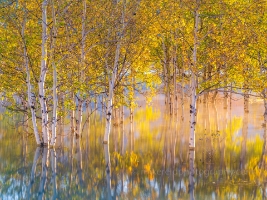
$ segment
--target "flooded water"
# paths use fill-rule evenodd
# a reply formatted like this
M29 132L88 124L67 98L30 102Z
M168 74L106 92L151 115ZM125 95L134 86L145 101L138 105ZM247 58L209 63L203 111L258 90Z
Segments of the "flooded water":
M104 120L99 117L101 113L97 112L90 117L90 128L85 124L81 142L71 138L69 134L68 118L65 121L66 125L60 127L62 135L58 139L57 149L36 147L32 134L27 135L27 132L32 132L31 127L21 126L21 117L17 116L9 117L0 115L0 199L131 199L209 199L265 199L267 190L267 151L263 116L264 110L262 102L258 101L251 102L249 106L249 113L243 113L243 99L237 96L225 110L223 99L217 99L215 103L207 103L199 102L197 118L194 185L189 187L189 168L188 149L189 121L188 102L184 106L184 115L182 120L182 108L179 107L177 116L170 117L164 113L164 104L161 99L157 99L149 106L140 100L139 106L134 113L134 121L132 125L127 114L123 125L119 122L114 125L109 146L102 143L104 132ZM110 159L110 170L106 174L106 159Z

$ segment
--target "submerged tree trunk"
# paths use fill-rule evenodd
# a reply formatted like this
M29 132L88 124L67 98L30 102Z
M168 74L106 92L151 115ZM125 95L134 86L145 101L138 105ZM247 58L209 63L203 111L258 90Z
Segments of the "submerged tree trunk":
M246 157L246 145L247 141L248 127L248 112L245 112L244 115L242 131L242 138L241 147L240 164L240 170L244 170L245 169Z
M197 70L197 57L198 37L199 16L199 8L200 4L199 0L196 0L195 18L194 33L194 38L193 59L193 69L191 69L191 94L190 115L190 126L189 147L189 188L195 187L194 186L194 175L195 171L194 167L195 153L195 134L196 114L196 104L197 96L196 98L197 78L194 70ZM190 196L191 196L191 192L190 191ZM191 191L192 189L189 190Z
M40 145L42 142L38 132L36 116L36 110L34 102L35 97L34 96L32 93L30 77L29 61L28 58L26 45L25 38L25 32L27 16L26 12L25 10L25 15L22 26L22 30L21 34L23 42L23 46L24 62L26 70L27 78L26 76L27 90L28 104L30 108L31 112L33 129L34 130L34 134L37 145Z
M56 30L56 17L54 5L54 0L52 0L52 7L53 25L53 33L51 39L51 49L53 72L53 107L52 126L52 130L51 145L54 146L55 146L56 142L57 133L57 109L58 105L57 88L57 74L55 60L54 55L55 57L55 46Z
M122 133L121 140L121 154L124 155L125 153L125 146L124 141L125 137L124 122L124 107L122 104L121 111L121 124L120 122L121 126Z
M226 87L224 90L224 107L222 108L227 109L228 105L228 93Z
M79 94L77 98L78 100L77 111L76 124L75 133L76 131L76 136L78 139L81 135L82 127L82 115L83 101L80 96Z
M119 29L118 36L119 34L118 40L116 46L114 61L112 70L109 69L107 65L106 67L108 72L111 72L108 74L109 88L108 97L107 101L106 112L106 118L105 133L103 143L105 144L109 143L109 138L111 127L112 114L113 104L114 91L115 83L117 75L119 65L119 61L121 48L121 41L123 36L125 16L124 17L125 13L125 1L123 1L124 7L121 18L122 23L122 27L123 28ZM116 1L115 4L117 4Z
M244 112L247 113L249 112L249 95L247 90L245 90L244 97Z
M48 114L46 102L45 91L45 82L47 70L47 22L47 7L48 3L47 0L44 0L42 4L42 43L41 48L42 52L41 63L41 70L39 84L38 82L39 88L39 99L41 108L42 128L43 145L47 145L49 144L49 140L48 121Z
M133 108L130 108L130 152L132 152L134 148L134 131L133 116Z
M81 50L81 68L82 66L81 73L81 78L83 82L84 80L84 74L85 56L85 50L86 32L86 26L85 28L86 22L86 6L87 8L86 0L83 0L83 6L82 23L82 33ZM82 128L83 110L83 104L84 100L80 93L77 94L78 103L77 110L76 127L76 137L81 137Z
M162 43L163 57L163 66L164 76L165 94L165 98L166 106L168 114L170 114L171 116L172 108L171 96L170 83L170 67L167 55L167 48L164 41L164 38L162 38Z
M197 82L197 78L194 70L198 69L197 68L197 55L198 39L197 35L198 33L199 13L198 8L199 10L199 0L196 0L197 6L195 12L195 17L194 36L194 40L193 59L193 69L191 69L191 95L190 114L190 129L189 148L190 150L194 150L195 148L195 133L196 115L196 102L197 98L196 94Z
M77 173L79 180L80 185L83 185L84 183L83 177L82 174L83 169L83 165L82 161L83 161L82 157L82 153L80 139L76 140L76 147L77 151L76 149L77 155Z
M114 84L112 80L113 80L113 78L112 79L110 83L109 81L109 92L107 106L106 115L106 119L105 132L104 139L103 143L105 144L109 143L109 137L111 129L112 112L113 102L112 103L114 88ZM114 75L115 77L115 73ZM113 74L112 76L113 77ZM115 78L114 79L115 80Z
M75 134L75 109L71 109L71 136L72 138ZM75 96L73 92L72 95L73 102L75 105Z

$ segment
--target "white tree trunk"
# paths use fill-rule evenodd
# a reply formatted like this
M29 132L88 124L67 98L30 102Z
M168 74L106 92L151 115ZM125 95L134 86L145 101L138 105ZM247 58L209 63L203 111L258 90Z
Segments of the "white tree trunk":
M70 134L72 138L75 134L75 109L72 109L71 112L71 134ZM75 103L75 97L73 92L72 94L72 98L74 105Z
M83 6L82 23L82 33L81 50L81 68L82 66L81 73L81 78L83 82L84 80L84 73L85 55L85 49L86 33L86 29L85 25L86 21L86 0L83 0ZM77 94L78 102L78 109L76 123L76 136L79 137L81 136L82 128L82 117L83 119L82 113L83 109L82 111L83 100L79 93Z
M109 81L109 92L107 101L106 112L106 123L105 130L104 139L103 143L105 144L109 143L109 138L111 127L112 111L113 105L113 101L112 101L114 94L114 90L117 73L119 65L119 61L121 48L121 41L123 37L123 33L125 28L125 6L126 2L124 0L123 2L123 9L121 19L122 23L122 27L117 34L118 35L119 35L116 47L115 56L114 60L113 67L112 71L110 72L108 77ZM108 65L106 65L107 69L107 71L111 71L110 70L108 67Z
M22 34L21 32L23 43L24 63L25 64L27 77L26 78L27 88L28 104L30 108L32 117L32 121L35 138L37 145L40 145L42 141L41 140L38 132L36 116L36 111L34 101L34 96L32 96L31 90L30 73L29 66L29 62L28 58L26 45L25 41L25 37L26 19L26 13L25 16L22 27Z
M45 81L47 70L47 4L48 4L47 0L44 0L42 4L42 42L41 51L42 49L41 68L40 79L38 84L39 86L39 98L41 109L42 126L42 130L43 144L48 146L49 142L48 123L48 117L46 101L45 92Z
M83 100L78 97L77 113L76 122L76 137L80 137L81 136L82 126L82 110Z
M111 127L112 112L113 102L112 103L113 95L114 85L112 81L112 79L110 83L109 81L109 93L107 102L106 119L105 132L104 139L103 143L106 144L109 142L109 138Z
M194 33L194 39L193 60L193 68L191 71L191 94L190 115L190 126L189 147L189 175L190 195L190 199L194 199L194 195L193 191L194 185L194 176L195 170L194 166L195 156L195 134L196 114L196 96L197 78L195 74L194 70L197 70L197 54L198 40L197 33L198 35L199 15L199 0L196 0L195 18Z
M244 109L244 114L242 130L242 139L243 139L241 143L241 147L240 160L240 170L244 170L245 169L246 159L246 154L247 150L246 145L247 141L248 129L248 111L247 113Z
M189 145L189 149L195 150L195 133L196 115L196 96L197 78L194 71L195 70L197 69L197 56L198 38L197 36L198 32L199 14L198 8L199 6L199 0L196 0L197 6L196 10L195 11L195 17L194 36L194 40L193 59L193 68L191 71L191 95L190 114L190 132Z
M109 90L106 114L106 122L104 139L103 143L107 143L109 142L109 138L111 127L112 111L113 105L113 101L114 89L116 78L119 62L120 51L121 47L120 42L119 40L116 47L115 58L113 68L111 76L109 76Z
M57 88L57 74L55 60L54 58L55 52L54 50L55 46L56 30L56 18L55 14L54 1L52 0L52 7L53 25L53 29L52 42L51 47L52 53L51 51L52 57L53 75L53 109L52 126L52 130L51 145L54 146L55 146L56 142L57 133L57 109L58 105Z
M121 111L121 124L120 122L122 131L121 142L121 154L124 155L125 153L125 147L124 143L125 135L124 131L125 133L124 124L124 107L122 104Z

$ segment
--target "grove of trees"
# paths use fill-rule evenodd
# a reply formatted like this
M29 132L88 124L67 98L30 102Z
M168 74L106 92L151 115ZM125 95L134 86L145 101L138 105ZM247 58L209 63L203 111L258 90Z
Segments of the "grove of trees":
M115 115L124 115L124 108L128 109L131 117L136 105L136 96L141 94L145 96L148 102L155 95L161 92L165 94L166 111L171 115L180 115L183 121L183 113L178 112L178 106L183 105L185 96L190 97L191 106L184 111L190 112L190 128L189 149L194 155L195 143L195 131L197 108L196 103L199 98L205 102L209 99L214 100L220 91L226 100L232 92L244 95L244 109L248 112L248 100L250 95L266 98L267 27L266 2L261 0L156 0L45 0L41 1L13 0L0 0L0 91L2 104L10 111L23 112L27 120L31 120L36 143L40 145L55 145L57 136L57 126L66 118L70 118L71 134L77 138L81 138L84 124L87 120L85 113L89 116L93 111L92 106L101 104L105 115L106 124L103 143L108 143L112 121Z

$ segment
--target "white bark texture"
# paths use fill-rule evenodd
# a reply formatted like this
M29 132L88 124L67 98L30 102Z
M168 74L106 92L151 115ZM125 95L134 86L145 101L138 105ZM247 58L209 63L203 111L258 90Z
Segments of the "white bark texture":
M39 86L39 99L41 108L42 128L43 145L48 145L49 143L48 122L48 115L46 102L45 91L45 81L47 70L47 4L48 4L47 0L44 0L42 4L42 43L41 48L42 52L41 63L41 68L40 79L38 84Z
M190 114L190 132L189 145L189 149L190 149L194 150L195 146L195 133L196 115L196 96L197 78L195 74L194 69L197 69L197 54L198 40L197 33L198 35L199 16L199 0L196 0L197 7L196 8L195 13L195 17L194 36L194 40L193 59L193 68L191 71L191 95Z
M194 71L195 70L197 69L197 59L198 35L199 15L199 0L196 0L195 18L194 33L194 39L193 60L193 68L191 71L191 94L190 115L190 126L189 147L189 187L190 199L194 199L194 178L195 170L194 166L195 158L195 134L196 114L196 96L197 78Z
M36 109L34 103L34 96L32 96L31 88L30 75L29 62L28 58L26 45L25 41L25 37L26 19L26 13L25 15L22 27L22 34L21 32L23 42L23 46L24 62L26 70L27 77L26 78L27 88L28 104L30 108L32 117L32 121L35 138L37 145L40 145L42 141L41 140L38 132L36 116Z
M125 8L126 4L125 0L123 2L123 9L121 18L122 24L122 26L119 33L117 33L118 37L118 40L116 46L115 56L113 66L112 72L108 67L108 65L106 65L107 69L107 71L110 71L108 78L109 80L109 90L106 109L106 122L104 139L103 143L105 144L109 143L109 138L111 127L112 112L113 106L113 102L112 100L114 95L114 91L115 83L119 65L119 61L121 48L121 44L125 27Z
M82 31L81 52L81 78L83 82L84 80L84 73L85 55L85 50L86 32L86 5L86 0L83 0L83 6L82 23ZM83 109L82 111L83 100L79 93L77 95L78 103L77 112L76 129L76 136L79 137L81 136L82 128L82 118L83 118L82 114Z
M55 60L54 58L55 54L55 49L54 51L55 46L56 30L56 18L55 13L54 2L55 1L51 0L52 4L52 8L53 26L53 31L51 48L52 52L51 51L52 57L53 75L53 109L52 126L52 130L51 145L54 146L55 146L56 142L57 132L57 109L58 105L57 88L57 74Z

